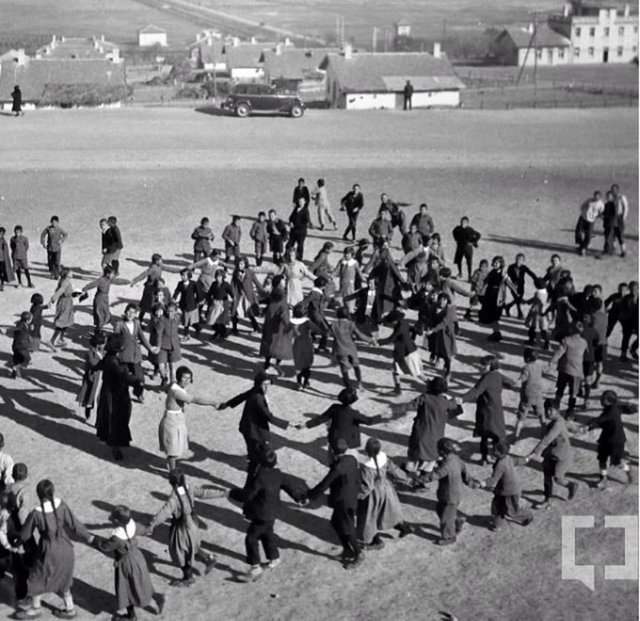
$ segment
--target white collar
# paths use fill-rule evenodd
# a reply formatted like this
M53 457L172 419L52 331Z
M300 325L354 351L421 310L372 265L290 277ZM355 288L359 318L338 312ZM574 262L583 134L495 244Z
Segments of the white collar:
M294 325L301 325L307 322L309 318L305 317L299 317L301 318L296 317L292 317L291 319L290 317L290 322Z
M53 512L53 507L50 501L47 500L42 503L36 507L36 511L42 512L43 508L45 513L49 513ZM54 505L57 510L61 503L60 499L54 497Z
M136 526L134 520L130 519L126 526L119 526L112 530L112 536L122 540L128 540L134 537L136 530Z
M384 452L380 451L377 456L377 464L378 468L382 468L386 465L388 460L387 456ZM363 462L363 466L369 468L376 469L376 464L373 458L368 459L364 464Z
M314 286L312 289L312 291L322 294L324 293L323 290Z

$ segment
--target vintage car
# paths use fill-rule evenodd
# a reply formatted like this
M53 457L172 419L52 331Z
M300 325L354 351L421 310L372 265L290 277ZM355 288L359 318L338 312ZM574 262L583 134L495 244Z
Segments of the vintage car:
M278 91L272 86L265 84L250 84L237 84L221 107L231 111L239 117L246 117L252 114L284 114L296 118L301 117L304 113L305 108L303 103L297 95L293 95Z

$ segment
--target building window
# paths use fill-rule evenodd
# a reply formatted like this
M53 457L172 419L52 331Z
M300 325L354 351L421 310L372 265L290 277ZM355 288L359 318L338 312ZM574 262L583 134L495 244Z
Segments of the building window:
M542 58L542 52L543 50L539 48L538 50L537 48L537 58L540 59Z
M589 30L589 36L591 37L595 37L595 27L591 27Z
M575 58L579 58L580 56L580 50L579 48L575 48L574 51L574 56Z
M558 51L558 58L560 59L564 59L565 57L565 50L562 48L561 47Z
M553 49L551 48L547 50L547 59L549 64L552 64L553 60Z
M589 57L593 57L594 55L594 49L593 47L589 47L588 50L588 55Z
M618 47L617 50L617 55L618 57L622 57L623 55L623 47Z
M578 26L575 30L575 35L576 37L580 37L581 33L581 28L579 27Z
M624 27L620 27L619 26L618 31L619 36L624 36Z
M633 32L635 33L633 34L638 34L638 26L634 26Z
M604 35L605 37L609 37L610 35L610 29L611 28L608 27L604 28Z
M637 54L637 46L633 46L632 49L633 54Z

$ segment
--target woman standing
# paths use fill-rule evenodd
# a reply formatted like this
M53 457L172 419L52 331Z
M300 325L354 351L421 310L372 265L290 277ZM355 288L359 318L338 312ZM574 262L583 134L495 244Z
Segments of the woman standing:
M154 302L154 293L157 281L162 277L163 266L162 265L162 257L159 253L154 253L151 258L151 263L149 267L129 282L131 287L146 278L140 303L139 321L142 322L146 313L151 312Z
M499 328L499 323L506 301L506 289L509 288L515 297L519 299L517 289L506 274L504 274L505 262L503 256L495 256L492 261L492 268L487 277L485 283L486 288L479 314L479 323L492 326L492 334L487 338L491 341L500 341L502 338Z
M187 386L193 382L193 373L187 366L180 366L176 372L176 381L169 386L165 406L165 412L159 427L159 436L160 450L166 454L170 472L175 469L178 459L184 458L188 450L188 435L184 408L187 403L198 405L218 407L218 403L210 399L191 395L186 390Z
M274 286L266 312L263 325L260 355L265 358L264 368L268 369L271 363L271 358L275 359L275 368L279 376L284 374L280 364L282 360L289 360L293 358L292 340L293 336L293 327L290 320L290 311L282 289L274 285Z
M502 401L502 391L504 387L512 387L515 383L500 373L500 364L496 356L486 356L481 359L483 374L477 383L458 400L458 403L476 401L476 418L474 432L475 437L480 437L481 464L485 466L488 461L490 441L494 443L505 440L506 433Z
M85 293L92 289L96 288L96 292L93 302L93 317L95 329L97 331L101 330L110 322L111 318L109 307L109 295L110 289L114 275L114 271L111 265L106 265L103 269L103 276L85 285L82 290Z
M21 540L25 542L30 540L37 530L39 536L38 547L35 556L35 564L30 570L28 581L28 594L31 599L31 608L16 613L15 619L33 619L41 616L41 596L50 593L58 594L64 602L64 608L54 609L54 615L59 618L68 619L76 618L77 614L71 593L75 560L73 546L68 533L71 532L90 545L94 538L76 518L64 501L54 496L54 484L45 478L39 482L36 488L39 504L28 517L20 533Z
M86 421L88 421L95 404L102 373L98 366L103 357L106 339L103 333L99 332L92 335L89 345L89 349L85 358L84 367L83 383L76 399L80 406L84 408Z
M96 419L96 431L97 437L111 447L113 458L117 461L122 461L124 457L122 448L129 446L132 438L129 427L132 407L129 391L129 386L137 386L139 381L135 374L130 371L120 357L124 344L123 339L115 336L109 339L106 346L106 353L98 368L102 370L102 385L99 396Z
M385 453L381 451L381 445L379 440L375 438L370 438L365 445L365 453L369 459L360 465L360 490L358 496L357 532L358 538L368 549L379 549L385 546L379 534L392 528L398 530L401 538L411 534L414 530L404 521L402 509L397 493L389 477L390 476L405 483L409 481L409 477L389 459Z
M55 304L54 331L49 343L54 350L58 338L58 344L64 347L67 343L64 337L68 328L74 325L73 292L73 287L70 270L63 267L57 287L49 303L49 307Z
M20 116L24 114L22 110L22 94L19 85L15 85L11 95L12 97L12 111L15 117Z
M306 267L302 261L296 259L292 249L288 248L284 254L284 261L280 273L286 277L287 281L287 297L286 301L289 306L293 307L297 304L304 299L302 281L305 276L312 281L316 279L311 271Z

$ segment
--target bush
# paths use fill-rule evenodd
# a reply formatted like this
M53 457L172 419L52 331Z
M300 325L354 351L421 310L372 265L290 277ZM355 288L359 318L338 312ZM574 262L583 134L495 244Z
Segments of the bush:
M203 96L203 92L200 88L194 87L183 87L176 92L174 98L179 100L184 99L201 99Z
M50 85L46 85L41 98L37 101L37 105L42 106L56 106L66 108L81 106L91 107L119 102L124 100L131 94L132 89L123 85L121 86L99 86L92 84L54 84Z

